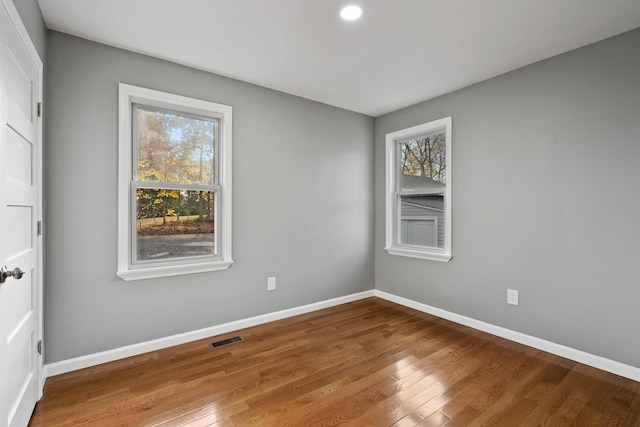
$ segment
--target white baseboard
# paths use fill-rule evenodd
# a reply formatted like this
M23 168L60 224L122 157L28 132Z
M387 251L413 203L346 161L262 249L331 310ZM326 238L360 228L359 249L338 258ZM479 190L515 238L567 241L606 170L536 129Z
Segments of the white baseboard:
M283 310L189 332L110 350L44 365L43 378L45 379L49 376L53 376L93 366L174 346L262 324L295 316L346 303L374 296L374 290L359 293L336 298L289 309Z
M541 350L590 366L615 374L640 382L640 368L622 363L542 339L481 321L411 300L378 290L372 292L377 297L423 312L497 336Z

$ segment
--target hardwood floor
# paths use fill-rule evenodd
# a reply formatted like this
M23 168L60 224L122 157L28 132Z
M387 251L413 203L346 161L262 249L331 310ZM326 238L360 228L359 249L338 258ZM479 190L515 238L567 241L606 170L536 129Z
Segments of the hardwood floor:
M640 383L499 338L376 298L371 298L256 327L50 378L46 382L44 397L37 406L29 426L251 426L461 426L640 426ZM213 349L208 344L235 335L243 336L244 341Z

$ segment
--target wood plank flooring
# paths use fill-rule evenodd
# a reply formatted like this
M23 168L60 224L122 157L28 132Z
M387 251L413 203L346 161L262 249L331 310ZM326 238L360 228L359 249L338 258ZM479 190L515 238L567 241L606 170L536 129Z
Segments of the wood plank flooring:
M37 404L30 426L254 426L466 426L640 426L640 383L508 341L376 298L371 298L239 331L54 377L47 380L43 399ZM213 349L208 344L235 335L243 336L244 341Z

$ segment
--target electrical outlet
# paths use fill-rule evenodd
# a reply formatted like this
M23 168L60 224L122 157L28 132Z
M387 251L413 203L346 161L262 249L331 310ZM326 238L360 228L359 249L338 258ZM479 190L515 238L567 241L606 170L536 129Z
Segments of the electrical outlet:
M511 289L507 289L507 303L509 304L518 306L519 304L519 300L518 291L516 290Z
M267 291L272 291L276 290L276 277L268 277L267 280Z

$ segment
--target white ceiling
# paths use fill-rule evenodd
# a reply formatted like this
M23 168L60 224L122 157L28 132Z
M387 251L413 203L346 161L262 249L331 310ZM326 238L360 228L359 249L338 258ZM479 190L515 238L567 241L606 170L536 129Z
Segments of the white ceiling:
M373 116L377 116L432 98L546 58L640 27L640 0L216 0L38 0L48 28L110 45L153 56ZM363 17L358 22L344 22L338 17L341 6L354 3L364 7Z

